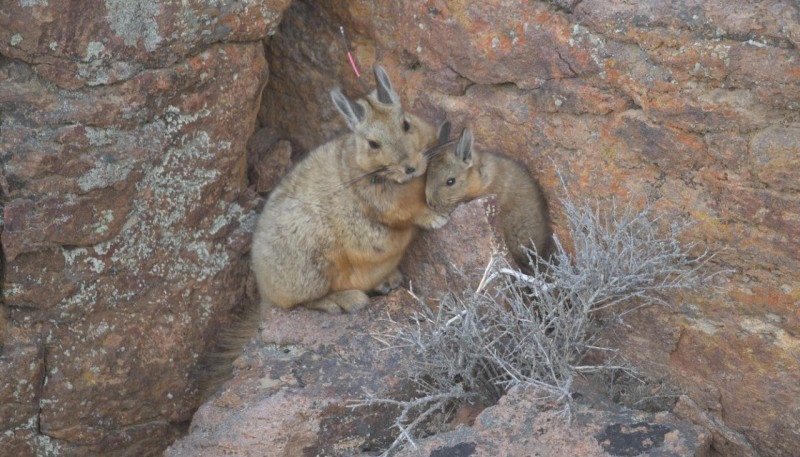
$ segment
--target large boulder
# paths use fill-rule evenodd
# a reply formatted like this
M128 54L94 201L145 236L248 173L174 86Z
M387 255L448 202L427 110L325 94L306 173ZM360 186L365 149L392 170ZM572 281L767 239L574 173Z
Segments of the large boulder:
M537 393L532 389L514 388L495 405L483 410L470 425L460 424L452 430L419 440L415 449L408 445L395 457L436 456L464 456L487 457L501 455L518 456L567 457L598 457L621 456L662 457L707 457L710 451L711 435L707 430L686 420L677 420L674 415L666 413L650 413L622 408L611 403L589 386L575 386L578 400L572 404L570 412L557 402L546 403L536 399Z
M355 455L361 452L385 448L397 435L393 425L400 410L391 405L378 404L353 408L354 404L373 396L382 399L409 399L415 396L415 385L409 380L407 370L412 353L388 343L397 324L406 325L421 308L419 299L438 298L444 277L460 280L459 287L477 284L492 253L489 246L504 249L496 221L495 197L487 197L456 208L450 223L443 229L426 233L414 244L404 265L410 283L418 285L416 297L402 288L385 297L373 298L368 308L354 315L333 315L299 308L288 312L279 308L268 308L256 337L245 346L243 356L236 361L234 376L194 415L189 435L173 444L165 454L170 457L216 456L228 452L239 455L292 457L298 455ZM448 241L460 236L484 248L476 249L463 242L445 250ZM437 263L446 268L430 271Z
M247 191L246 142L253 131L268 70L262 40L273 32L288 2L243 1L214 7L200 1L5 1L0 11L0 135L3 261L0 356L0 449L19 455L155 455L183 431L199 402L191 372L229 310L243 300L248 271L246 256L258 197Z
M330 315L300 308L288 312L274 307L267 310L257 336L246 345L242 356L235 363L235 374L194 416L189 434L176 442L164 453L168 457L194 457L223 455L289 457L300 455L346 456L373 455L387 448L400 433L395 424L401 409L390 402L417 399L416 386L408 377L415 349L400 345L391 337L398 327L412 325L424 303L434 307L445 290L474 290L482 282L487 264L506 249L498 223L496 201L492 195L458 207L445 228L422 233L410 249L403 264L414 294L402 289L372 300L368 308L353 315ZM453 422L454 429L420 441L420 450L406 445L397 456L437 455L482 456L506 455L579 456L707 456L712 438L705 424L696 425L667 412L650 413L624 408L611 403L595 384L578 381L574 387L574 399L567 415L564 402L541 401L533 390L517 388L485 411L480 403L459 406ZM390 401L365 404L370 398Z
M318 2L294 1L267 51L275 77L270 80L264 99L266 120L300 150L321 143L340 127L326 94L337 83L352 95L364 91L351 70L339 32L342 25L370 85L369 68L376 60L389 70L408 107L434 120L451 119L457 128L471 126L479 146L517 158L537 173L552 204L557 233L566 240L558 199L567 193L604 202L613 197L624 200L661 197L656 208L665 222L682 216L695 222L682 240L706 246L716 254L709 267L722 272L701 291L677 296L671 309L653 308L629 314L629 326L610 335L626 357L654 378L667 377L687 391L694 407L681 410L713 429L714 447L730 455L793 455L800 440L800 321L796 312L800 298L800 201L797 196L800 168L792 165L800 152L800 127L796 115L800 105L800 6L788 0L731 2L717 1L647 1L457 2Z
M365 91L350 69L339 32L342 25L364 73L377 61L387 68L407 107L435 122L449 117L457 128L470 124L480 147L515 157L537 173L551 201L557 232L566 241L558 199L567 192L591 199L662 197L656 206L664 221L686 216L696 222L683 239L719 251L709 266L722 272L701 291L677 296L672 308L649 308L628 315L626 326L608 336L624 355L652 377L676 382L688 394L675 411L712 430L712 448L726 455L793 455L800 440L800 321L796 315L800 296L800 215L798 153L800 93L800 6L790 0L704 1L695 0L487 2L361 2L300 0L271 2L249 0L221 5L198 1L106 0L52 2L29 0L5 3L0 10L0 192L3 208L1 243L3 251L0 368L0 446L19 455L153 454L183 430L198 402L190 372L230 309L247 300L247 248L258 196L248 189L246 143L257 125L270 134L250 142L255 190L266 192L276 179L259 155L285 170L291 158L331 138L343 125L328 100L328 90L339 84L352 96ZM269 62L270 79L259 102ZM264 50L262 39L275 32Z

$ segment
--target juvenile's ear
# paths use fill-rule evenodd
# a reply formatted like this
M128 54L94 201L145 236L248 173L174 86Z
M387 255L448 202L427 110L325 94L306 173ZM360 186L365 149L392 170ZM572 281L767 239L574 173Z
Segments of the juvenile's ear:
M473 136L471 130L468 128L464 128L459 139L455 152L458 158L460 158L469 168L472 164L473 158L472 152L473 144Z
M437 144L440 146L449 141L451 130L451 123L446 120L438 127L437 140L438 138Z
M341 89L335 87L330 93L333 101L337 109L344 117L351 130L355 130L358 125L364 120L366 112L364 107L360 104L351 100L342 93Z
M396 92L393 90L392 85L386 72L381 66L377 65L373 68L377 86L377 97L380 102L384 104L395 105L400 105L400 99Z

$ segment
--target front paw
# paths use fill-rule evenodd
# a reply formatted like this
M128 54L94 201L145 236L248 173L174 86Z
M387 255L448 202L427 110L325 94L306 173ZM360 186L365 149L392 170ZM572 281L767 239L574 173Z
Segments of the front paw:
M438 229L446 225L449 220L449 217L444 215L438 214L432 214L425 222L422 227L426 229Z

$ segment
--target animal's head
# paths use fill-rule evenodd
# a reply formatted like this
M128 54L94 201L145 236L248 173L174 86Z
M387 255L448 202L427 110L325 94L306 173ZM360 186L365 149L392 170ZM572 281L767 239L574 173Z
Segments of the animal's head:
M443 125L439 131L439 148L436 154L431 157L426 179L426 197L428 205L437 213L444 214L451 212L459 203L473 197L478 170L477 157L473 150L473 135L469 128L464 128L457 142L449 142L449 125Z
M371 173L375 176L400 183L406 182L425 173L427 166L427 159L422 153L435 142L434 130L432 126L418 117L404 111L398 95L393 88L387 74L379 65L374 70L377 85L377 89L362 100L351 100L337 88L330 92L336 107L344 117L354 136L356 145L353 157L355 165L364 173Z

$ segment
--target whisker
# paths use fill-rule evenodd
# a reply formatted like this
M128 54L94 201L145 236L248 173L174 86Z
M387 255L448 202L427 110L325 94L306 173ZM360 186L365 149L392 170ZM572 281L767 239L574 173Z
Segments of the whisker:
M389 168L382 166L361 175L355 176L351 178L340 183L338 183L334 186L328 186L328 188L323 187L323 190L332 192L340 190L351 186L364 179L368 178L372 178L386 172Z
M442 148L456 143L459 139L455 139L446 142L438 144L424 151L423 154L426 158L430 158L439 154L442 152Z

